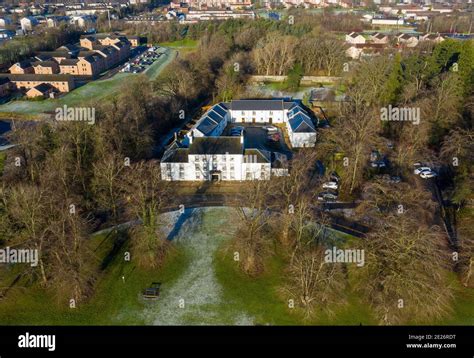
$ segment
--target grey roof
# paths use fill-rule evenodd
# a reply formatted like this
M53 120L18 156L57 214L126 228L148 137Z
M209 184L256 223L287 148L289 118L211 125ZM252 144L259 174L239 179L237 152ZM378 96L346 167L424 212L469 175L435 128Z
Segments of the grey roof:
M77 65L77 63L80 61L77 59L63 59L62 61L61 59L60 65L72 66Z
M212 107L212 111L213 110L219 114L223 117L227 114L227 109L223 103L220 103Z
M189 154L195 154L199 155L204 154L238 154L243 154L243 145L240 141L240 137L197 137L193 138L193 142L190 146L189 150Z
M24 69L30 67L31 65L31 64L30 60L24 60L19 62L18 62L13 65L15 65L19 66L19 67Z
M219 105L215 105L202 116L199 123L196 128L205 135L209 135L218 125L219 123L223 121L226 113L223 107L219 107Z
M270 163L271 161L271 153L267 151L261 151L257 149L245 149L244 154L246 156L251 156L250 162L254 163Z
M42 83L38 85L33 88L43 93L47 93L45 92L53 90L56 88L51 85L47 83Z
M209 117L205 117L196 128L205 135L209 135L217 126L217 123L210 118Z
M59 57L70 58L72 57L71 54L66 51L44 51L38 53L38 56L49 56L49 58L54 57Z
M187 163L188 161L188 155L189 149L187 148L173 148L173 149L167 152L163 157L162 162L169 163Z
M316 132L315 128L312 122L308 117L301 114L297 114L288 121L293 131L293 132L306 133L310 132L308 133Z
M4 74L0 74L0 78L6 78L11 79L9 80L13 82L20 81L29 81L36 82L40 81L49 82L66 82L73 81L73 77L68 74Z
M55 61L51 61L48 60L44 61L37 61L32 63L33 66L49 67L53 67L57 66L57 63Z
M284 110L284 100L279 100L269 99L267 100L234 100L230 102L229 106L231 110L238 110L244 111L253 110Z

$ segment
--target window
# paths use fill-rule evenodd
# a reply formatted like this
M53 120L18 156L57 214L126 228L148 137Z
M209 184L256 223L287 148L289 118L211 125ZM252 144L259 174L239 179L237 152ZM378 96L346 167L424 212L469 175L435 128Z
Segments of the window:
M198 170L195 175L196 175L196 179L201 179L201 174Z
M245 116L245 112L243 111L241 111L241 115L244 116Z
M195 170L196 172L200 171L200 165L199 164L195 164Z
M235 175L233 171L230 173L230 179L235 179Z

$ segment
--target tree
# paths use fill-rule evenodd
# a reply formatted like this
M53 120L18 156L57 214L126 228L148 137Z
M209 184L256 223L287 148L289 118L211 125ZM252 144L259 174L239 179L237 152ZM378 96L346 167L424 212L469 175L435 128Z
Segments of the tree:
M171 243L167 239L165 227L166 221L161 215L169 199L169 195L167 185L160 177L160 169L159 164L154 161L147 162L138 162L128 169L122 180L122 184L129 220L138 221L135 226L131 229L132 250L132 254L136 259L140 267L147 269L156 269L162 265L171 247Z
M295 91L299 88L303 74L303 70L301 65L297 63L293 67L288 73L285 84L287 89L291 91Z
M231 249L238 253L240 269L249 276L256 276L264 271L264 262L270 248L269 244L268 225L270 217L270 213L267 208L267 197L269 190L269 181L263 180L255 180L249 182L246 187L237 198L238 202L238 206L236 210L239 220L238 226L231 243Z

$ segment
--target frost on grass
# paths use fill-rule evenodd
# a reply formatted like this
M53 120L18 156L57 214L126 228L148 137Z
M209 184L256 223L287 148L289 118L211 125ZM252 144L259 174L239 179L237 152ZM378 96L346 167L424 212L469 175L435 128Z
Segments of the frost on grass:
M174 282L168 286L164 281L160 299L149 305L144 312L144 318L147 323L157 325L225 325L249 325L253 324L252 318L232 308L232 303L224 301L220 285L216 277L213 264L213 258L221 243L229 238L232 228L231 218L233 213L232 209L222 208L187 209L183 214L177 216L176 212L167 214L172 224L169 228L169 238L186 250L190 261L184 273Z

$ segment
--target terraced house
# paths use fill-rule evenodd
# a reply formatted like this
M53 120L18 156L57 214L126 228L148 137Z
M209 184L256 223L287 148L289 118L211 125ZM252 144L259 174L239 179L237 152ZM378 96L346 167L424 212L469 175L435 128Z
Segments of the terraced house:
M214 105L199 119L182 140L176 140L166 149L161 162L161 171L162 179L170 181L180 180L185 181L219 180L232 181L263 179L268 179L272 176L286 175L288 171L285 165L288 153L283 153L277 148L266 146L265 135L258 140L258 135L251 138L248 133L265 133L265 124L276 124L285 132L291 147L305 147L314 146L316 141L316 126L312 118L300 104L294 101L272 100L235 100ZM228 127L243 123L246 129L242 131L239 136L223 135Z

